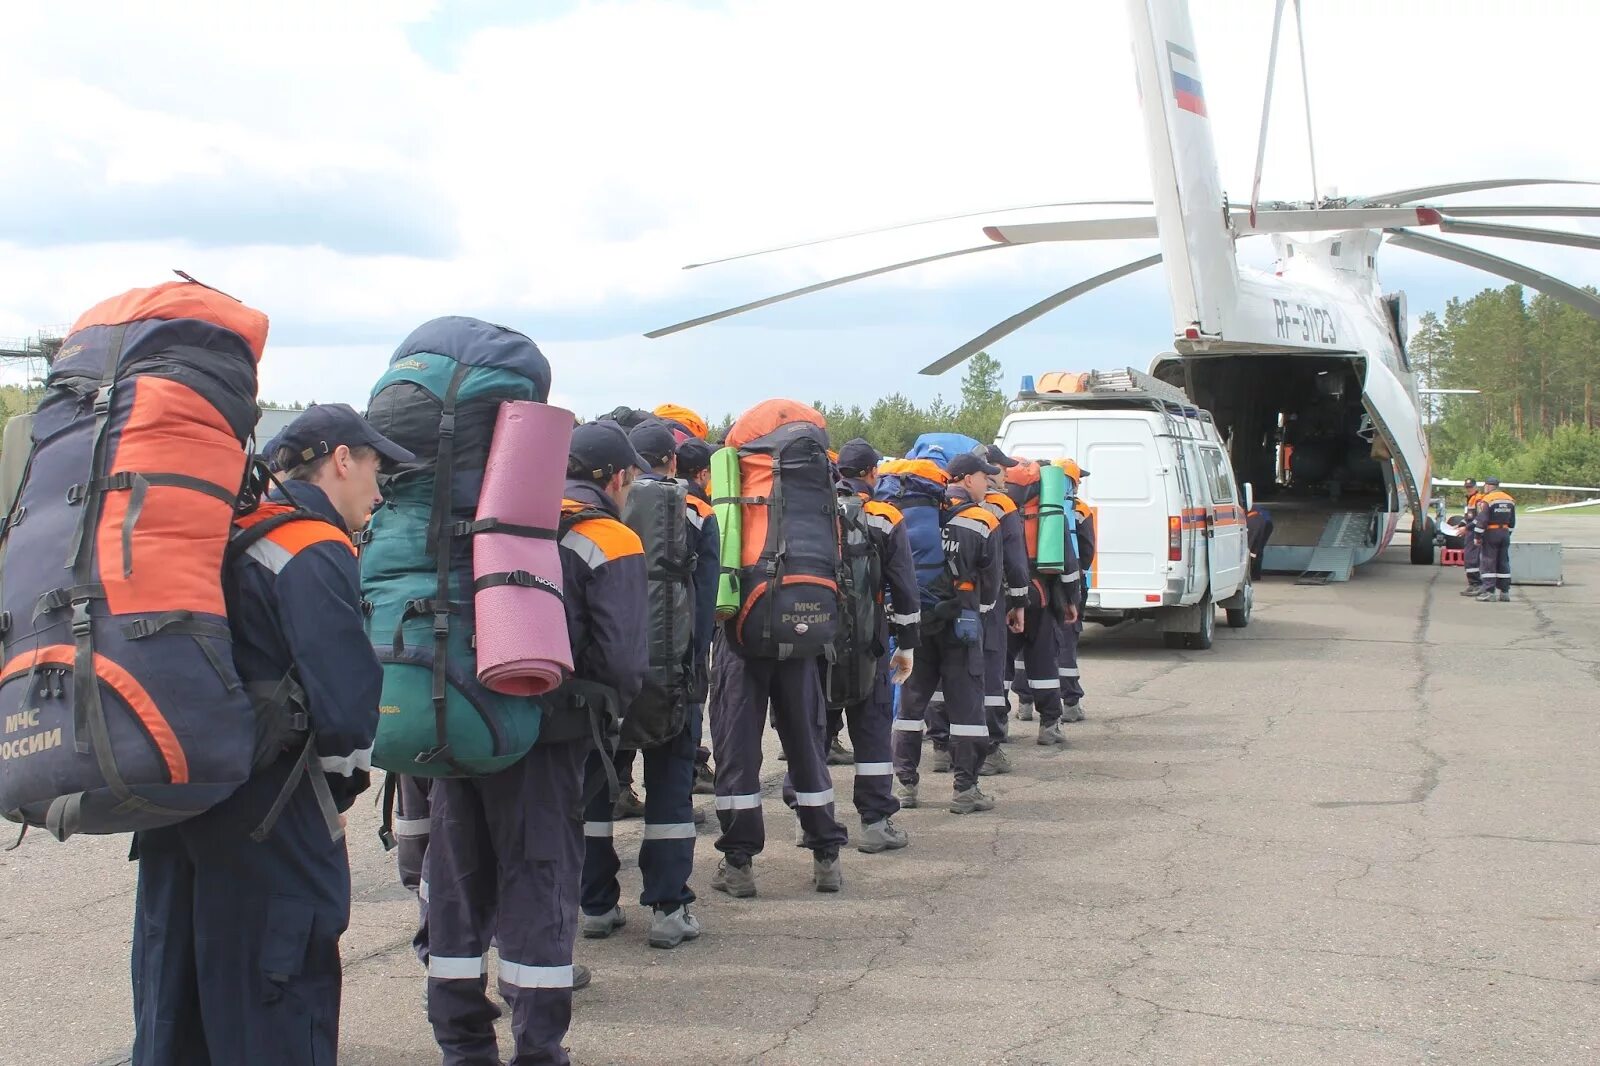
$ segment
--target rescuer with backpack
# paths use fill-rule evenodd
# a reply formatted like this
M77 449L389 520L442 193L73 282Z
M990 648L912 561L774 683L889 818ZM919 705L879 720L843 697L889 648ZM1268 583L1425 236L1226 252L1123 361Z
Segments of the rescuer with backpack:
M513 1061L567 1063L561 1043L570 1022L573 986L588 977L572 964L583 855L581 815L585 757L590 750L595 703L627 708L640 693L649 669L646 645L647 583L641 539L619 519L636 471L648 470L616 423L604 421L580 425L572 431L558 537L564 610L574 666L573 679L544 699L538 741L509 768L483 777L439 777L432 789L432 833L425 865L430 939L428 1013L447 1066L499 1062L494 1022L500 1014L485 995L485 954L492 940L499 954L499 991L512 1010Z
M696 836L692 796L706 682L705 671L710 622L702 632L696 628L699 601L705 597L714 606L718 553L715 519L709 504L691 495L675 478L677 441L665 422L643 422L628 434L629 442L651 470L636 477L623 510L623 521L641 537L649 570L648 641L651 675L640 698L624 717L624 737L614 763L632 765L635 739L644 744L645 822L638 863L644 880L640 903L654 910L647 941L654 947L671 948L700 934L699 922L686 908L696 898L689 886ZM580 925L584 938L605 939L625 924L617 875L621 865L612 841L611 798L597 787L603 776L604 752L591 752L588 778L595 795L584 815L585 855Z
M345 404L311 406L278 436L270 459L284 481L259 509L238 521L226 574L234 659L246 688L268 702L279 697L304 730L226 801L176 826L139 832L135 844L140 866L133 951L135 1063L257 1062L280 1064L333 1062L336 1055L340 990L339 939L350 918L350 878L341 815L367 786L381 683L380 669L365 632L352 530L363 526L378 501L379 467L412 461L411 453L388 441ZM300 737L314 737L303 757Z
M855 752L854 803L863 827L856 849L871 854L901 848L909 842L908 834L891 822L901 805L892 792L893 687L909 678L920 639L920 595L910 544L901 512L891 504L872 499L880 456L865 439L855 438L842 445L838 451L839 491L844 535L843 568L852 586L846 599L847 635L829 672L829 704L840 706Z
M1062 715L1062 644L1067 638L1066 629L1078 621L1082 597L1080 568L1073 541L1062 522L1057 533L1050 533L1046 519L1053 510L1064 519L1064 501L1043 500L1041 464L1023 461L1007 475L1007 489L1022 518L1032 575L1021 637L1012 637L1012 652L1021 671L1015 675L1013 687L1019 697L1019 720L1031 720L1036 708L1040 722L1037 745L1065 745L1060 726Z
M906 512L906 521L919 523L909 529L921 592L922 640L911 674L903 687L893 741L893 759L902 807L917 807L922 733L927 706L936 689L942 689L949 726L949 747L955 787L950 812L964 814L994 809L994 800L978 788L977 778L990 743L984 712L984 667L982 604L995 602L1001 594L995 555L999 552L998 519L973 500L981 499L987 487L987 476L999 470L970 452L956 455L942 471L932 460L914 460L898 464L894 475L880 480L878 495ZM924 503L929 488L936 489L948 483L949 499ZM928 544L929 530L938 530L938 540ZM928 513L913 518L907 507Z
M752 861L765 845L761 784L762 739L769 707L788 759L805 844L813 853L813 883L818 892L838 892L843 884L838 852L849 837L836 818L833 789L824 754L825 699L821 671L814 659L827 653L839 629L839 519L824 417L812 408L792 400L772 398L745 412L726 433L726 446L713 456L713 500L722 540L722 573L716 610L722 618L713 646L710 718L716 756L716 808L722 832L715 845L723 854L711 887L742 899L757 894Z
M1093 512L1079 496L1082 480L1090 474L1069 457L1055 461L1066 475L1066 496L1072 510L1068 527L1068 539L1076 559L1079 580L1065 583L1075 586L1074 616L1063 621L1059 675L1061 681L1062 723L1074 723L1083 721L1081 670L1078 658L1078 648L1083 628L1083 612L1087 603L1088 586L1096 551L1096 525Z
M985 614L985 706L991 746L980 773L985 776L1011 772L1013 767L1002 747L1008 733L1009 703L1006 672L1009 634L1020 634L1024 626L1024 611L1028 596L1029 569L1023 524L1015 503L1005 492L1006 472L1018 465L1018 461L1007 456L997 445L984 446L983 457L1000 472L988 476L988 490L982 498L982 505L999 520L1000 556L1004 586L1004 614L997 606Z
M697 555L695 630L699 659L709 678L709 646L716 623L715 613L720 546L720 535L714 520L701 526L702 543ZM677 454L677 474L691 496L710 507L710 465L712 449L703 439L694 437L679 444ZM696 754L695 794L714 794L714 774L710 765L710 753L702 738ZM704 648L698 647L704 634ZM709 543L712 551L704 550Z

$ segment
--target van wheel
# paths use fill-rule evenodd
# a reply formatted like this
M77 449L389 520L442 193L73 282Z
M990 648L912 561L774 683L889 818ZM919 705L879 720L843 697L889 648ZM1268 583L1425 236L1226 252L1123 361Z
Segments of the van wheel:
M1435 521L1430 517L1425 517L1412 530L1410 542L1410 562L1415 565L1433 565L1435 561L1435 542L1438 530Z
M1213 645L1215 630L1216 614L1214 602L1208 589L1198 606L1200 612L1201 626L1198 632L1186 634L1188 638L1187 647L1196 650L1209 650Z
M1235 608L1226 608L1226 618L1229 628L1240 629L1247 627L1250 621L1253 607L1253 583L1247 580L1240 590L1239 597L1242 601L1242 606Z

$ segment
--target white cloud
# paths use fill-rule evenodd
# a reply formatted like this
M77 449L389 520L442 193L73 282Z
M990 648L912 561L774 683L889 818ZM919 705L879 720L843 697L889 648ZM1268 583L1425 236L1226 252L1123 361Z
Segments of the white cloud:
M431 65L410 46L441 4L365 2L256 5L104 4L92 19L58 5L7 5L0 26L29 106L0 113L0 136L15 148L7 166L87 167L102 180L167 187L181 199L186 182L227 173L315 184L335 170L434 189L459 238L450 259L349 254L337 248L292 244L204 247L164 240L0 249L0 323L60 323L112 290L153 282L178 265L268 310L279 328L262 383L271 397L360 399L388 349L416 323L440 313L516 314L557 362L557 390L588 411L665 392L716 410L767 388L836 386L822 397L866 401L994 320L994 287L1013 290L1016 308L1142 251L1132 246L1014 249L919 268L795 307L819 329L780 328L776 313L649 343L628 332L825 277L983 241L976 219L684 273L682 262L852 228L1002 204L1146 195L1149 185L1121 5L1053 0L967 2L738 0L721 7L650 0L586 3L521 26L489 26L461 43L448 70ZM1525 173L1582 176L1595 160L1577 107L1591 97L1589 49L1600 28L1596 6L1348 1L1304 5L1320 181L1351 194L1451 179ZM1226 185L1237 200L1250 189L1272 8L1271 0L1211 0L1194 4L1200 57ZM1123 283L1118 295L1074 306L1005 343L996 354L1050 358L1064 336L1093 336L1102 350L1156 351L1167 336L1165 302L1152 284ZM1264 185L1269 197L1309 195L1298 59L1286 24ZM1388 283L1470 291L1493 278L1392 251L1382 261ZM1583 284L1600 278L1592 252L1498 248ZM1595 202L1579 189L1479 194L1478 201ZM951 323L893 319L930 291L941 294ZM830 316L881 299L880 321L830 329ZM539 337L552 315L575 340ZM871 364L850 386L841 374Z

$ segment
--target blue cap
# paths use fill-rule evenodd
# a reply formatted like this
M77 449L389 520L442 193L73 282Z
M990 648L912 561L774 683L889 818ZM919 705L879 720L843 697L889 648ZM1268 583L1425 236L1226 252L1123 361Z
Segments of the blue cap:
M678 445L677 453L678 459L678 474L683 477L691 477L709 468L713 449L709 444L696 438L691 438Z
M881 454L866 440L858 437L847 441L839 448L837 466L842 470L863 472L873 469L881 460Z
M652 469L645 460L639 456L622 427L616 422L607 419L581 425L574 429L569 447L569 470L575 463L584 474L597 481L607 481L619 471L631 466L648 473Z
M640 424L628 432L628 440L638 454L653 466L663 466L677 453L677 439L669 425L662 420L654 419Z
M1490 476L1484 479L1484 484L1490 486L1498 486L1500 483L1500 479L1496 476Z
M991 444L985 447L984 456L989 463L1005 468L1011 468L1018 465L1018 461L1009 457L997 445Z
M1000 468L986 462L977 455L970 453L962 453L951 459L947 469L948 478L953 481L980 472L990 476L1000 472Z
M382 435L349 405L340 403L314 404L297 417L268 444L268 456L286 446L296 453L286 466L297 466L330 454L341 445L349 447L367 446L373 448L379 455L383 465L388 466L415 462L417 456Z

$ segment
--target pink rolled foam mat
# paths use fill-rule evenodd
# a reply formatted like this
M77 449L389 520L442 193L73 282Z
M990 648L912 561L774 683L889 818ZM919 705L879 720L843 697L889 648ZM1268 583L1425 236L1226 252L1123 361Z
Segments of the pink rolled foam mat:
M553 690L571 673L573 666L562 598L562 575L558 546L553 534L559 522L567 453L575 418L571 411L531 401L511 401L501 405L493 434L477 514L479 521L492 518L508 525L552 531L544 538L490 530L475 534L473 548L474 578L479 583L492 575L513 575L510 582L477 588L475 599L478 680L492 691L513 696L537 696Z

